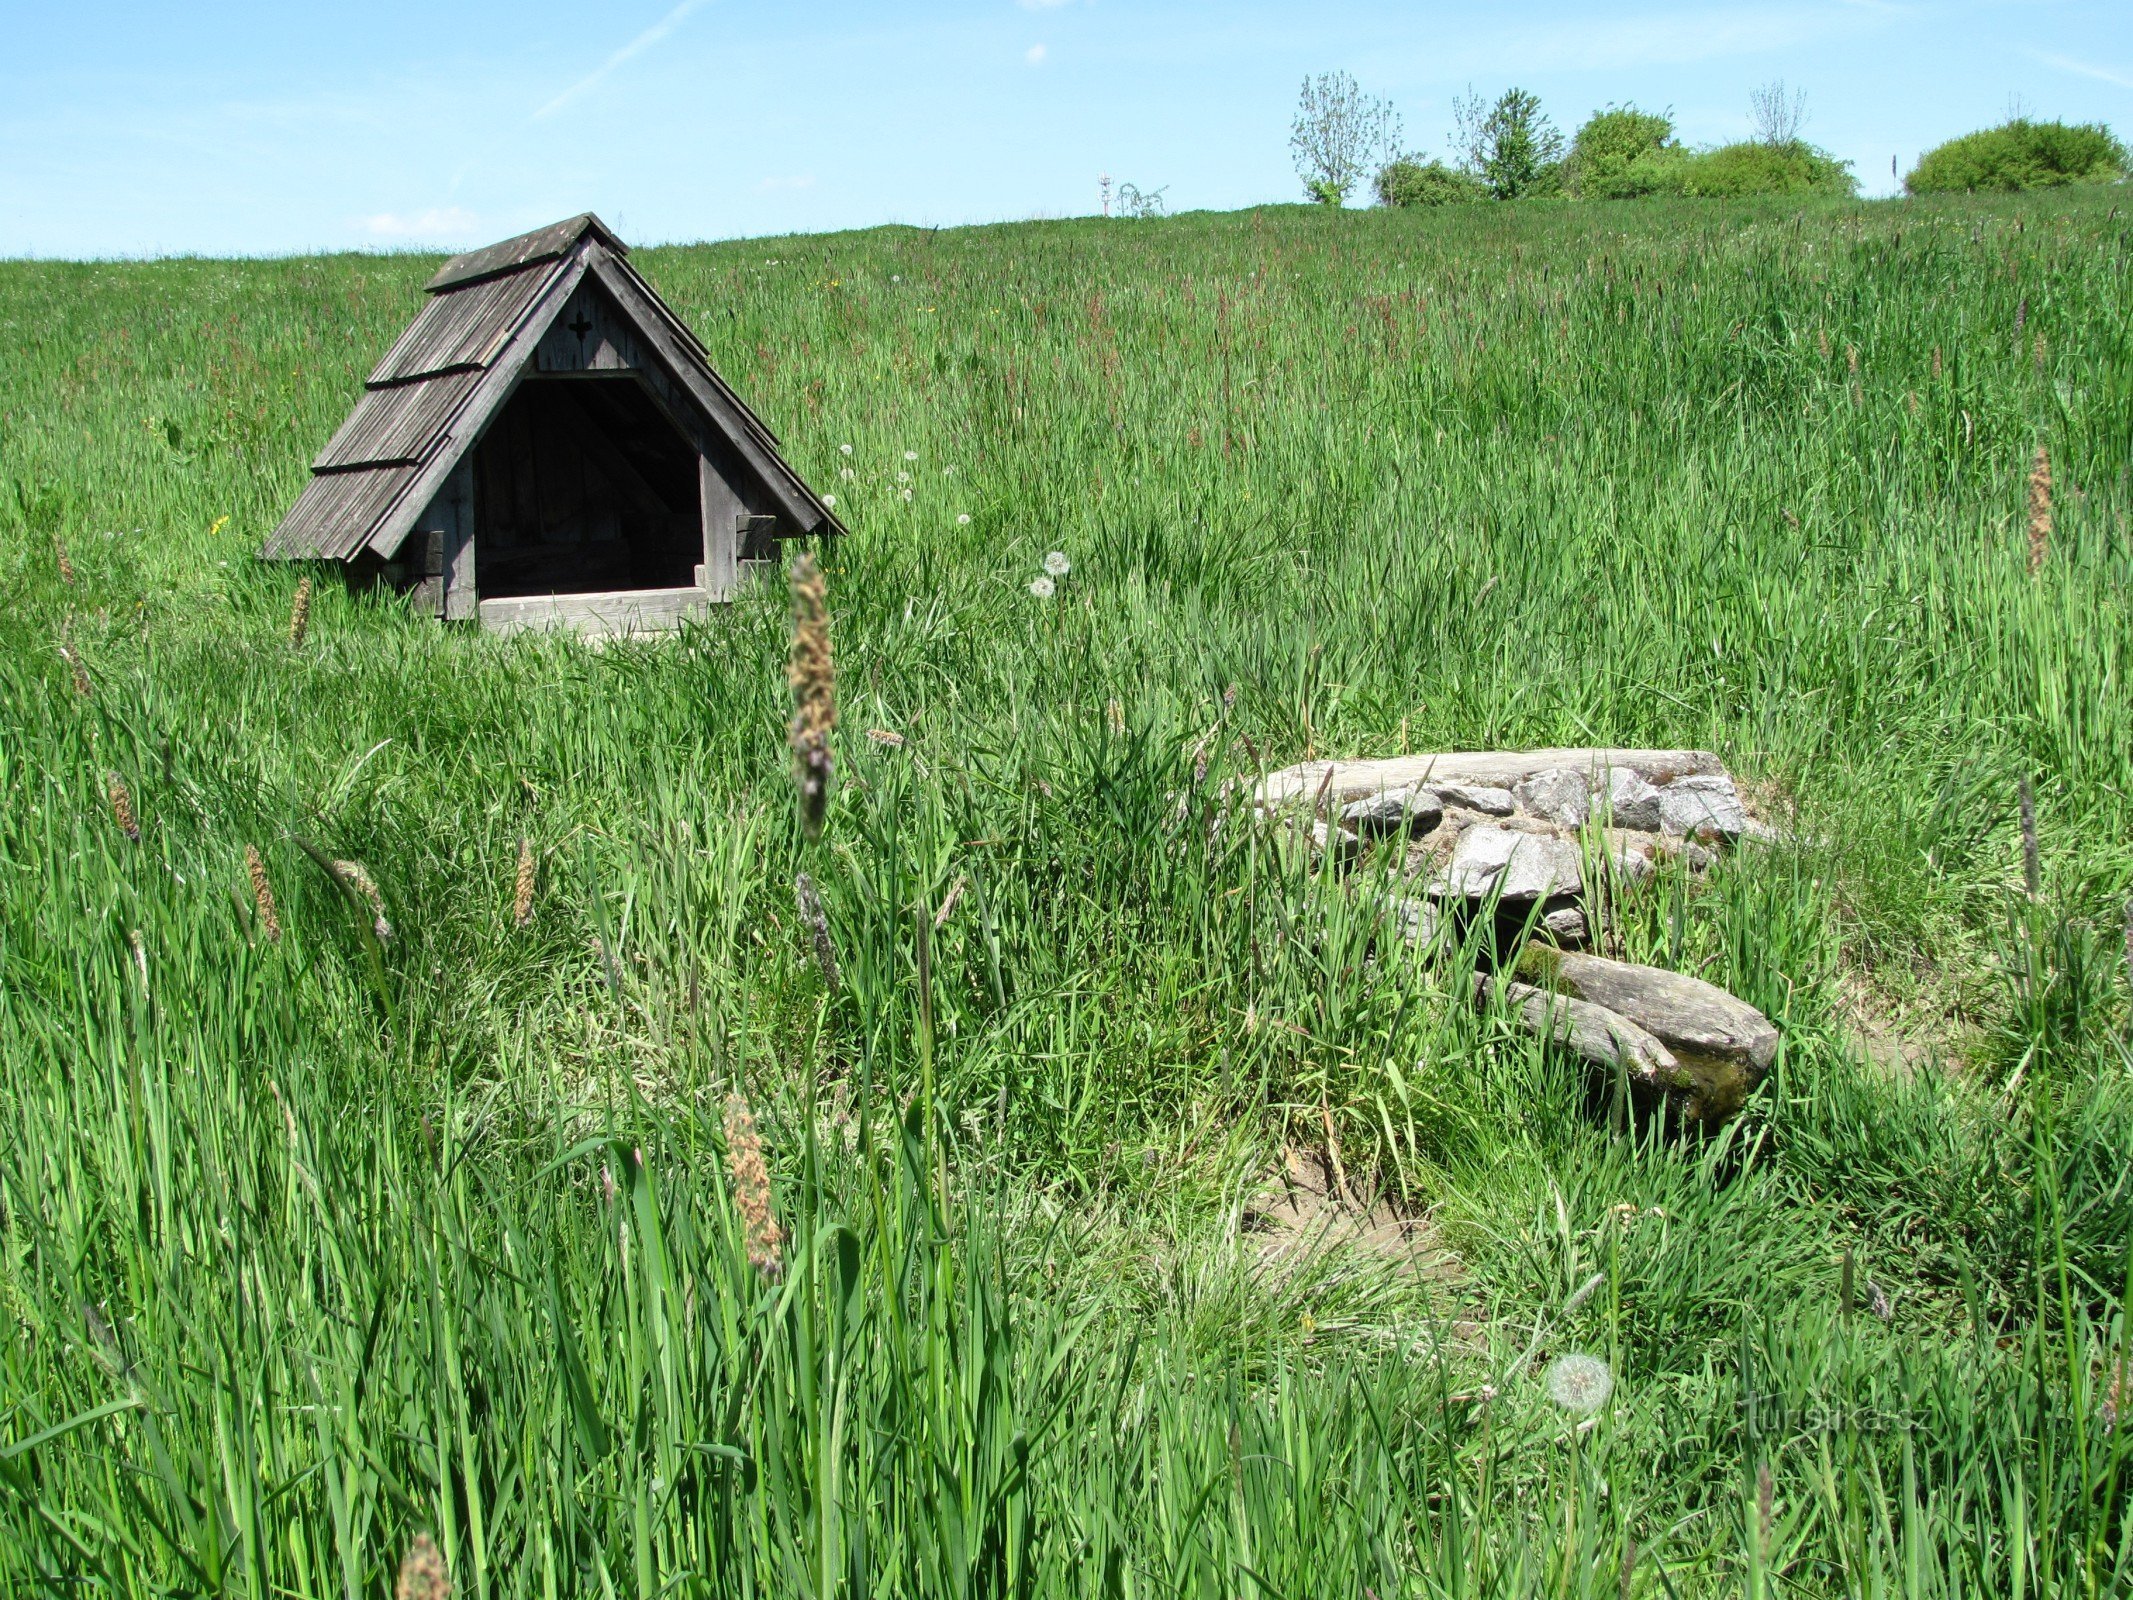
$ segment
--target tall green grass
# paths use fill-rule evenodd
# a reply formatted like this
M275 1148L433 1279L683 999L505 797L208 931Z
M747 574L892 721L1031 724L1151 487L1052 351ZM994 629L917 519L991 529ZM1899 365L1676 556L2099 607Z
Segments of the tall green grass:
M377 1595L426 1529L466 1594L2112 1594L2129 1580L2119 1370L2133 1209L2120 909L2132 875L2125 681L2133 437L2126 236L2109 194L2035 202L1498 208L1459 217L1305 212L840 236L643 252L640 261L856 531L827 555L841 681L840 792L821 843L802 843L785 774L782 596L760 591L677 642L609 645L463 635L325 586L301 651L283 638L296 574L249 561L429 270L418 258L0 266L0 727L0 1571L27 1591ZM1779 1071L1724 1137L1686 1146L1593 1114L1584 1083L1464 1000L1467 951L1426 962L1390 934L1374 886L1311 875L1293 843L1224 817L1229 781L1303 754L1587 742L1712 745L1761 792L1790 838L1623 901L1625 949L1727 983L1784 1025ZM1334 1142L1353 1181L1392 1192L1455 1266L1265 1251L1247 1201L1282 1145ZM778 1280L748 1266L724 1172L720 1105L738 1088L758 1109L790 1238ZM1615 1398L1586 1431L1550 1404L1538 1373L1572 1348L1611 1360ZM2028 576L2022 483L2040 441L2057 475L2051 556ZM826 987L792 900L799 869L820 884L843 982ZM1863 1011L1942 1050L1903 1069L1869 1063L1852 1032ZM2039 795L2044 892L2024 892L2013 795L2025 775ZM323 867L359 860L382 889L392 939ZM268 940L251 905L244 846L260 849L285 932ZM540 863L531 925L512 916L519 839ZM1049 550L1073 563L1050 602L1027 590ZM137 843L112 822L111 773L139 812Z

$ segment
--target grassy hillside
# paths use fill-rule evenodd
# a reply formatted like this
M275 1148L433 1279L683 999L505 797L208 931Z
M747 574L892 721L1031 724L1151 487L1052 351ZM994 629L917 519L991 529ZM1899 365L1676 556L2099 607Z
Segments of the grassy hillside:
M2036 201L1467 207L1452 215L1268 212L648 249L636 258L856 531L828 552L844 779L820 844L801 841L786 772L783 592L758 592L675 644L495 640L321 587L302 649L284 638L297 573L251 560L434 266L417 257L0 266L0 1315L0 1575L105 1594L385 1595L417 1530L433 1533L460 1593L1322 1595L2114 1593L2133 1580L2118 1391L2133 1205L2124 903L2132 877L2133 294L2124 225L2107 193ZM1368 905L1243 828L1208 830L1230 776L1305 756L1566 743L1709 745L1789 830L1699 881L1666 874L1616 908L1625 952L1724 982L1784 1027L1776 1076L1721 1139L1685 1145L1588 1116L1583 1082L1385 938ZM1427 1220L1427 1263L1335 1249L1269 1263L1239 1214L1283 1149L1333 1143L1349 1176ZM728 1174L731 1091L753 1103L773 1175L783 1274L752 1269ZM1571 1349L1611 1362L1614 1396L1587 1426L1553 1405L1538 1372ZM842 984L827 986L793 896L799 870L819 884ZM2034 576L2024 486L2040 442L2052 463L2053 523ZM2043 892L2025 895L2015 791L2035 782ZM362 863L391 929L324 871L331 858ZM276 898L277 940L255 910L247 846ZM1072 562L1051 600L1028 590L1052 550ZM515 915L522 839L535 865L529 919Z

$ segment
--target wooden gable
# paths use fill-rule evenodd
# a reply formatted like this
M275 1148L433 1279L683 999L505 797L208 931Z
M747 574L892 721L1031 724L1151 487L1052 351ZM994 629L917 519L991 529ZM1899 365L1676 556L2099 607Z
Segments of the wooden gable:
M504 628L575 619L580 611L681 613L730 597L747 563L775 561L779 539L843 532L827 508L783 459L774 435L713 371L707 352L626 259L626 248L589 214L452 260L429 282L430 302L379 363L353 413L314 460L312 481L261 551L269 559L332 559L373 570L414 595L417 608Z

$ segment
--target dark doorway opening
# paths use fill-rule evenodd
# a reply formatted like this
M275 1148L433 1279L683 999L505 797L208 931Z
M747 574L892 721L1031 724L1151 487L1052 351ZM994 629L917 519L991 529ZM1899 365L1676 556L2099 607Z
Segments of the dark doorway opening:
M525 379L474 448L476 584L483 599L689 586L703 557L698 453L633 374Z

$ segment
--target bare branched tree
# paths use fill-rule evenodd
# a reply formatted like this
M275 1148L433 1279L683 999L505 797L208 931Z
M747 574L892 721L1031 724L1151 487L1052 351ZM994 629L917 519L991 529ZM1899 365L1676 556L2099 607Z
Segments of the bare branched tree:
M1489 104L1470 85L1466 95L1454 97L1452 102L1453 126L1450 143L1458 168L1474 177L1482 176L1487 153L1485 129L1489 114Z
M1311 198L1328 205L1342 205L1359 180L1398 153L1402 122L1389 102L1363 93L1351 74L1335 71L1304 80L1290 142L1298 174Z
M1776 80L1750 92L1752 130L1756 140L1768 146L1787 146L1797 141L1807 120L1805 91L1797 89L1789 90L1783 80Z

